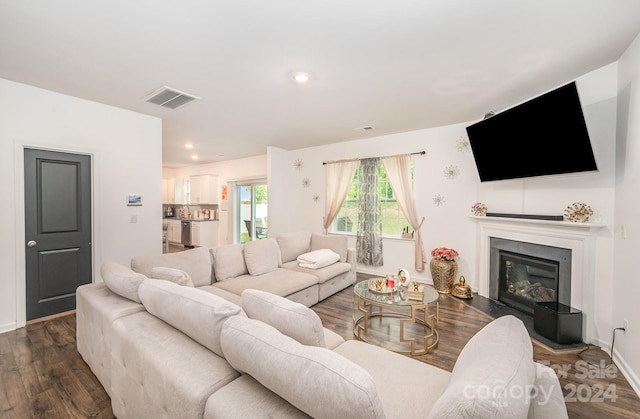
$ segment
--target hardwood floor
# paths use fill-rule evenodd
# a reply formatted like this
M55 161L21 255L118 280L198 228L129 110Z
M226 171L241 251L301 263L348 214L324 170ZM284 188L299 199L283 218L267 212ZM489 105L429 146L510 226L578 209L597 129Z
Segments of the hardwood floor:
M0 418L113 418L109 397L76 350L75 329L75 314L71 314L28 325L18 330L0 334ZM570 418L640 418L640 400L624 377L612 366L605 370L589 366L574 352L554 353L534 343L534 360L554 366L565 366L559 377L567 400L567 406ZM451 296L441 295L437 328L441 339L434 351L416 358L451 371L463 346L478 330L491 321L490 317ZM321 317L325 326L347 339L352 339L352 286L311 308ZM382 324L380 338L397 332L395 324Z

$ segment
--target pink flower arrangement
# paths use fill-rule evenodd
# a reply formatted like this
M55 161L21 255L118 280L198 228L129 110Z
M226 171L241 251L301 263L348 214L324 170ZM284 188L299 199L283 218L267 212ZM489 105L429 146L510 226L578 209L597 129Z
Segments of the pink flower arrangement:
M438 258L446 260L454 260L455 257L459 256L458 252L454 249L445 247L438 247L440 248L436 248L431 251L431 256L435 258Z

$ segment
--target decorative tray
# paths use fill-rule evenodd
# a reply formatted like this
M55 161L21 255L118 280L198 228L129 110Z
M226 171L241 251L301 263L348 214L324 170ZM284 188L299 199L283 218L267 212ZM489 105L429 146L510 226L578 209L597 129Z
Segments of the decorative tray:
M390 294L394 292L394 288L388 288L386 284L386 278L373 278L368 280L368 289L372 292L378 294ZM380 283L377 287L377 281L380 281Z

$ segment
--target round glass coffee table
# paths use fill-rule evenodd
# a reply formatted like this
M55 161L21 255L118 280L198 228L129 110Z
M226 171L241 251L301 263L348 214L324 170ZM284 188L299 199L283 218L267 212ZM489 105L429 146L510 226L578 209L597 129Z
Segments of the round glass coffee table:
M439 336L436 327L439 308L438 302L439 294L431 285L422 284L422 300L414 295L412 299L407 298L407 292L376 290L373 284L374 278L355 283L352 304L353 331L354 337L359 340L370 343L375 343L368 336L374 318L399 318L399 339L397 347L386 347L395 352L416 356L425 354L437 346ZM382 333L391 338L391 332L395 333L397 326L385 325ZM412 333L405 333L405 329L410 325ZM414 337L408 337L409 334ZM417 340L420 344L416 344Z

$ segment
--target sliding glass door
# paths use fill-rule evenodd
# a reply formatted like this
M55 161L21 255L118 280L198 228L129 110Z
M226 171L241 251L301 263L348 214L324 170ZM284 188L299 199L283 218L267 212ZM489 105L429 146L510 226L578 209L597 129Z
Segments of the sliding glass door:
M266 238L268 233L267 226L267 206L268 198L266 181L257 181L253 182L238 183L236 196L238 200L237 206L239 213L236 219L239 220L236 226L237 235L240 243Z

